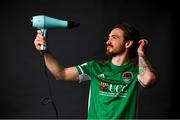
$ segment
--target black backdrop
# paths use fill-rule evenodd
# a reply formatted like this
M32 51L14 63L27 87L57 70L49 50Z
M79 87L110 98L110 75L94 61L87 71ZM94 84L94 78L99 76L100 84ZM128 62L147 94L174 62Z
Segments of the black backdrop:
M44 106L39 102L41 97L48 95L48 90L47 81L44 75L42 59L34 48L33 42L36 35L36 29L32 29L30 20L32 16L43 14L57 18L76 21L80 23L80 27L73 29L63 29L49 30L49 46L56 57L65 66L71 66L83 63L83 62L94 59L102 59L106 58L105 51L105 42L112 27L114 25L121 21L126 21L132 23L138 28L142 35L149 39L151 43L148 50L148 56L159 73L159 82L153 89L145 89L141 95L142 98L139 105L139 111L138 113L140 118L176 118L180 117L178 107L179 107L178 98L176 98L178 86L178 74L176 70L174 70L173 65L176 66L175 62L173 58L176 45L176 41L175 20L173 16L175 11L173 7L176 4L171 1L162 1L162 2L154 0L150 1L138 0L134 1L128 0L112 0L108 1L98 0L30 0L27 1L16 0L12 1L1 1L0 8L0 29L1 40L0 55L1 60L0 64L1 68L0 89L0 118L55 118L55 114L51 105L49 104ZM48 76L51 80L54 98L59 112L59 118L86 118L87 114L87 106L89 87L89 82L79 83L75 82L55 81L52 76Z

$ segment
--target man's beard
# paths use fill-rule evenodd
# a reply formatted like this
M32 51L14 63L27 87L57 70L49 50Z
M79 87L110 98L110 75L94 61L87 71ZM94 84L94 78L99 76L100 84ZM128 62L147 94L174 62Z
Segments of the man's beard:
M112 48L109 48L114 50L111 50L107 49L106 52L107 55L112 57L115 56L119 55L123 53L124 53L125 49L125 47L123 45L118 48L119 49L113 49L113 45L112 47L112 45L108 45L107 47L111 47Z

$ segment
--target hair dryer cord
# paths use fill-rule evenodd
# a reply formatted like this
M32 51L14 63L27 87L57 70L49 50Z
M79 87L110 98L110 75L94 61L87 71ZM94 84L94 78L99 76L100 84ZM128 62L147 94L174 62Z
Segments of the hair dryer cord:
M45 76L48 82L48 85L49 97L42 97L40 101L43 105L45 105L49 103L51 103L54 110L56 114L56 119L58 119L58 111L53 99L52 90L50 80L48 76L47 68L45 63L44 56L44 52L42 52L41 56L43 57L42 60L43 58L43 63Z

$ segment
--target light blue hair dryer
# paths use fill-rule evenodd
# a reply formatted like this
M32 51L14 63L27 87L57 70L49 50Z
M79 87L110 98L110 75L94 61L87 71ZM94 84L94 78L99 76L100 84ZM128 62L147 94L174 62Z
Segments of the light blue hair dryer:
M43 15L36 15L38 16L33 16L31 22L32 20L32 27L39 29L41 29L41 30L43 33L44 38L47 38L47 31L48 29L61 28L72 28L80 26L78 25L80 24L72 21L70 21L62 20L50 17ZM42 51L47 50L47 46L43 45L41 45L41 49Z
M33 16L31 20L32 24L32 27L39 29L41 29L41 30L43 33L44 38L47 38L47 31L48 29L57 28L71 28L79 26L79 23L73 22L74 21L69 21L57 19L50 17L42 15L36 15L38 16ZM56 118L58 119L58 112L52 97L51 89L50 84L48 79L49 93L49 98L45 97L41 100L41 103L46 104L50 102L51 102L52 105L54 109L56 114ZM46 50L47 50L47 46L43 45L41 45L41 53L43 56ZM46 70L46 68L44 69ZM46 73L46 71L44 72Z

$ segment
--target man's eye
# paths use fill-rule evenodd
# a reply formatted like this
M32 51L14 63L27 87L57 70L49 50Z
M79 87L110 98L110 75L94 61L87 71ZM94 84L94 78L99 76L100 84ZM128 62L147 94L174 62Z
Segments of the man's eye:
M108 39L118 39L118 37L116 36L109 36Z
M117 39L117 37L116 36L112 36L113 39Z

